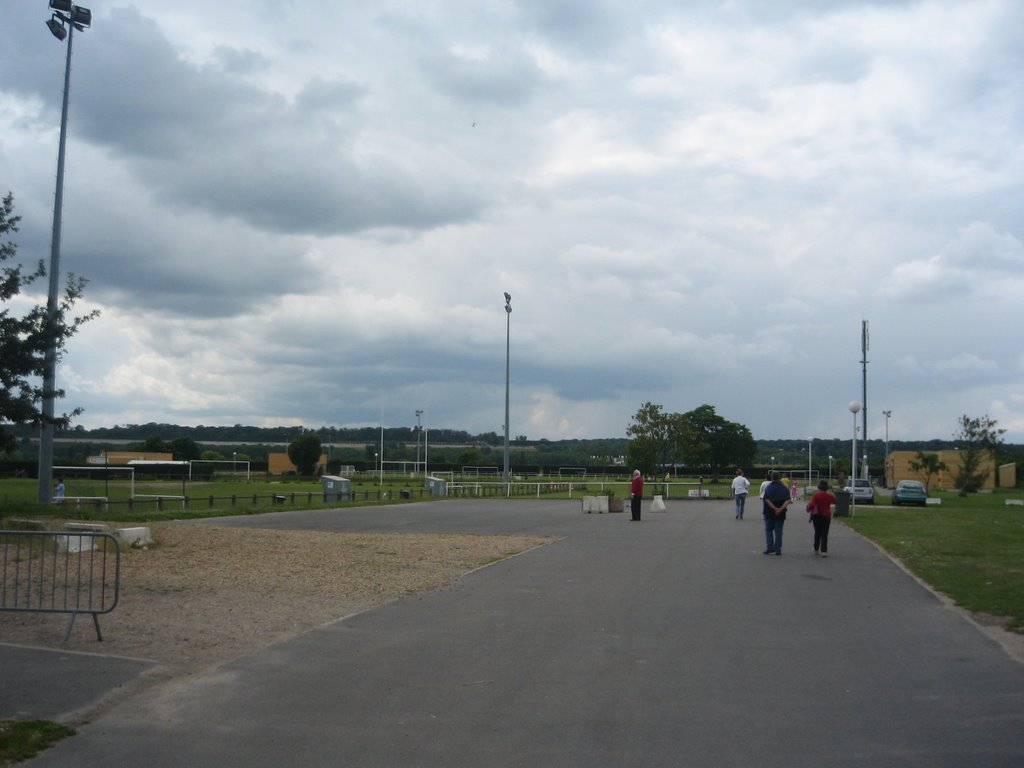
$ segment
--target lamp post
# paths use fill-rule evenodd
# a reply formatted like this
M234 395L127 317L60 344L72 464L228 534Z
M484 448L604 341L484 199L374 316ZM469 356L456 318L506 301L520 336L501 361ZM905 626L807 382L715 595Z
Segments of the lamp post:
M885 438L884 451L885 455L883 473L885 485L889 487L889 463L888 465L889 454L888 443L889 439L888 435L889 419L893 411L884 409L883 414L885 418Z
M812 484L812 449L813 437L807 437L808 445L808 469L807 488L809 489Z
M512 311L510 294L504 291L506 316L507 321L506 336L506 381L505 404L504 437L504 455L503 478L507 491L510 478L509 443L509 423L510 419L509 396L510 392L509 383L510 361L510 316Z
M831 486L833 479L833 464L834 458L830 455L828 456L829 466L829 482Z
M46 24L53 36L60 41L67 39L67 45L56 182L52 228L46 327L48 336L45 354L42 387L42 419L38 467L38 502L48 504L53 498L53 455L57 349L56 325L59 307L59 281L64 175L73 35L75 30L82 31L91 26L91 10L71 4L70 0L50 0L49 7L54 11Z
M855 495L857 472L857 414L862 408L860 401L855 400L850 402L848 407L853 416L852 456L851 465L851 517L855 509Z
M416 431L417 435L416 456L416 466L415 473L419 473L420 459L420 435L422 431L421 422L422 410L416 409L415 414L417 421Z

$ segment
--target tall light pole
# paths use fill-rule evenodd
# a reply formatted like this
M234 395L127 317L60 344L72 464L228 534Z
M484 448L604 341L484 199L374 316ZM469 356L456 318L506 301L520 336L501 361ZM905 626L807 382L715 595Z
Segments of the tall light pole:
M848 407L853 416L852 456L851 467L851 516L855 507L855 495L857 472L857 414L862 408L860 401L855 400L850 402Z
M807 437L808 445L808 470L807 487L810 488L812 483L812 449L813 437Z
M889 440L888 432L889 422L892 412L891 410L884 410L883 414L885 418L885 442L884 449L885 455L883 469L883 480L885 485L888 486L889 482L888 462L889 454L888 444Z
M420 464L420 436L422 431L421 422L421 417L423 414L422 410L417 409L415 412L417 423L416 432L417 430L416 463L416 467L415 472L418 473Z
M53 456L57 350L58 340L56 330L59 307L60 258L64 178L73 31L83 31L91 26L91 10L71 4L70 0L50 0L49 5L54 12L46 24L53 36L60 41L67 40L66 59L52 231L47 308L47 347L45 352L42 388L42 419L38 468L38 502L49 503L53 498Z
M504 439L504 455L503 480L507 489L510 479L509 436L510 406L509 408L510 394L509 374L510 370L510 316L512 311L510 294L504 291L507 324L506 335L506 377Z

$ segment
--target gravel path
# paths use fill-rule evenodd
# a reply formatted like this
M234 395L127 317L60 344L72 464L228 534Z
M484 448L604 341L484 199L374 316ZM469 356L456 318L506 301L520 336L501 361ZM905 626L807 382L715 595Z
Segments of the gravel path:
M0 641L4 642L124 656L161 662L172 673L186 673L239 657L337 619L398 598L450 584L468 571L551 541L544 537L432 534L334 533L245 529L167 523L150 525L156 544L150 548L129 550L122 555L120 604L110 613L99 617L104 640L98 643L89 616L77 618L71 638L64 643L67 615L0 613Z

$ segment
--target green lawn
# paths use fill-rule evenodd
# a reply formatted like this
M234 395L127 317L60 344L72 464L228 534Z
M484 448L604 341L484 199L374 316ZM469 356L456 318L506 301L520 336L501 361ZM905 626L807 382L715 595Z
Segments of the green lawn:
M942 499L942 505L922 508L857 506L855 517L841 519L849 526L877 543L902 562L916 575L965 609L1009 618L1008 629L1024 634L1024 506L1006 506L1005 499L1024 497L1021 493L978 494L963 498L952 494L932 493Z

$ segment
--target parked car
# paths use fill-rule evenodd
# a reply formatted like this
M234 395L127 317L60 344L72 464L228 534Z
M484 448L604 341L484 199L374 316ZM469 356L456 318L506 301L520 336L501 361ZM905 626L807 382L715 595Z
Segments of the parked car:
M854 481L856 487L846 486L843 490L852 494L854 503L865 504L873 504L875 499L874 489L870 479L858 479Z
M927 505L928 493L923 483L919 481L911 480L900 480L892 492L891 500L893 505L908 504L917 504L923 506Z

